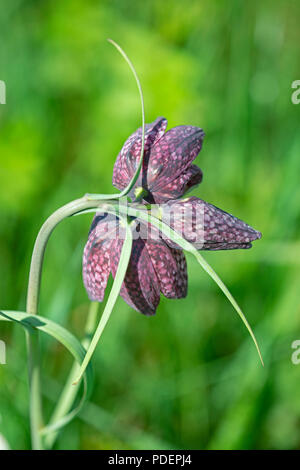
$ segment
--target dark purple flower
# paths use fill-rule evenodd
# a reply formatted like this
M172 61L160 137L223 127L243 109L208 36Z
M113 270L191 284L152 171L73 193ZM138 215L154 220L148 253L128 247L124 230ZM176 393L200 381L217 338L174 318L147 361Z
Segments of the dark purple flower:
M239 219L196 197L178 200L186 191L202 181L202 171L191 163L200 151L204 135L200 128L189 126L178 126L165 133L167 121L163 118L159 118L153 123L146 126L145 149L142 172L131 194L133 200L137 187L145 190L143 202L160 204L155 213L162 221L199 250L219 250L243 248L251 248L251 242L261 237L260 233ZM124 300L137 311L147 315L154 315L160 299L160 292L168 298L178 299L187 295L187 278L186 259L180 247L166 235L161 233L155 227L135 218L132 254L120 293ZM83 278L90 300L102 301L110 272L115 277L125 236L123 228L117 216L107 214L95 215L83 256ZM113 182L116 187L122 190L127 186L136 170L141 150L141 129L139 129L125 142L114 167Z
M261 238L261 233L257 231L243 221L228 213L196 197L191 197L186 199L167 202L160 207L161 219L176 232L193 245L197 250L219 250L244 249L251 248L251 242L257 239ZM177 244L163 235L164 239L169 246L179 248Z
M146 125L143 168L131 194L134 200L135 188L143 188L146 193L144 197L145 202L160 204L171 199L176 199L184 195L186 191L199 184L202 180L202 170L192 163L197 156L201 149L204 136L203 130L193 126L177 126L166 132L167 120L161 117L156 119L153 123ZM142 141L142 130L140 128L128 138L118 156L113 171L113 183L116 188L123 190L131 180L136 170L140 157Z
M187 276L185 255L180 250L170 247L164 242L156 229L137 221L136 226L137 233L143 229L147 238L139 237L133 240L133 246L129 264L120 294L127 303L136 310L147 315L154 315L159 302L161 293L170 298L184 298L187 293ZM115 276L125 235L118 218L107 214L100 216L96 215L93 222L83 256L83 280L90 299L99 301L103 300L106 285L110 273Z

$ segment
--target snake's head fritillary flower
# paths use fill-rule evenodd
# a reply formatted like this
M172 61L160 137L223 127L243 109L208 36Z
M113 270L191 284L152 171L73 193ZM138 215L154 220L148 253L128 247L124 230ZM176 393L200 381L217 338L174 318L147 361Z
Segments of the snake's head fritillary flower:
M154 315L159 302L161 293L168 298L177 299L185 297L187 293L187 272L185 256L179 246L151 225L136 219L135 235L129 264L120 293L125 301L136 310L146 315ZM208 250L222 250L244 248L251 248L251 242L261 237L260 233L239 219L194 196L185 200L169 202L159 206L162 220L197 249ZM125 230L120 224L118 217L106 214L95 216L84 251L83 262L83 275L84 283L90 299L96 301L103 301L105 290L110 273L115 277L125 236Z
M127 303L136 310L146 315L154 315L159 302L161 293L168 298L181 298L187 295L187 276L185 255L181 251L168 246L154 227L149 228L140 221L136 220L136 233L142 234L138 238L134 237L131 255L129 264L120 294ZM84 250L83 261L83 280L90 299L96 301L103 301L105 290L110 273L115 277L125 236L124 230L115 216L105 214L100 216L96 215L92 224L88 240Z
M142 190L144 195L143 200L146 202L159 204L169 200L176 199L182 196L189 190L200 183L203 175L201 169L192 163L201 150L204 137L203 129L193 126L177 126L165 132L167 125L167 120L161 117L145 127L145 141L143 167L139 177L131 193L133 201L137 190ZM140 128L128 138L118 156L113 171L113 183L116 188L123 190L131 180L137 168L141 153L142 139L142 130Z
M197 250L221 250L244 249L251 248L253 241L261 238L261 233L236 217L196 197L191 197L185 199L167 202L160 207L161 219L177 233L192 244ZM177 244L168 238L163 236L167 244L170 246L179 248Z
M178 199L202 180L202 171L192 163L201 149L204 133L200 128L191 126L179 126L165 132L167 121L163 118L158 118L153 123L146 126L143 168L131 194L134 203L136 192L142 190L143 202L152 204L156 203L156 213L163 222L190 243L198 250L219 250L244 248L250 248L253 241L261 237L260 233L239 219L196 197ZM137 311L150 316L155 313L160 300L160 294L172 299L184 298L187 293L187 271L185 257L182 250L176 242L152 226L139 219L135 219L135 233L130 260L120 292L124 300ZM125 236L125 230L117 216L105 213L96 215L92 224L83 257L83 278L90 300L102 301L110 272L115 277ZM112 183L121 190L127 186L135 173L140 157L142 141L142 132L139 128L125 143L115 163Z

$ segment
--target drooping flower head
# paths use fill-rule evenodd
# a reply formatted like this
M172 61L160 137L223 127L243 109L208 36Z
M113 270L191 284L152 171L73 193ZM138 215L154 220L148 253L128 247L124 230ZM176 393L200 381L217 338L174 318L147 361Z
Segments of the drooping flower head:
M163 118L158 118L153 123L146 126L144 158L142 170L130 195L134 202L137 192L143 195L142 203L159 204L160 219L172 229L199 250L225 250L251 247L251 242L261 237L260 233L239 219L196 197L179 199L188 191L202 181L202 170L192 163L202 148L204 133L202 129L192 126L178 126L166 132L167 121ZM162 293L167 298L178 299L187 296L187 274L186 259L180 246L155 228L136 218L135 223L135 233L140 235L134 238L131 256L120 294L127 303L136 310L147 315L153 315L156 311ZM105 213L96 215L92 224L83 257L83 278L86 289L91 300L102 301L110 272L115 277L125 236L124 231L117 216ZM113 175L113 184L120 190L124 189L132 179L139 162L142 142L142 132L139 128L125 143L116 160Z
M147 237L139 237L134 239L130 261L120 293L124 300L133 308L147 315L153 315L159 303L161 293L168 298L184 298L187 293L187 274L185 257L182 251L167 245L153 225L149 231L144 223L137 220L135 229L136 233L141 232L147 233ZM115 277L125 236L125 229L121 226L117 217L107 214L99 216L95 216L87 243L84 250L83 263L83 277L85 286L91 300L102 301L110 272Z
M192 163L201 150L204 137L204 133L202 129L192 126L177 126L166 132L167 122L165 118L159 117L151 124L146 125L144 153L143 167L138 180L131 194L134 199L135 189L142 187L146 193L143 199L146 202L159 204L172 199L177 199L184 195L186 191L199 184L202 180L202 170ZM128 138L118 156L113 171L113 183L115 187L121 190L125 188L132 178L137 168L141 152L142 140L142 130L140 128Z

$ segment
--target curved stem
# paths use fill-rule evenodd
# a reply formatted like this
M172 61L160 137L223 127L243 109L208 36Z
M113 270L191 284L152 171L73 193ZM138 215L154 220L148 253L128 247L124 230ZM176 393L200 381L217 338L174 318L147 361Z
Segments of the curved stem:
M35 316L38 312L41 277L44 255L47 243L51 234L54 229L62 220L83 210L97 207L96 201L88 200L85 196L67 204L56 211L48 218L41 228L36 239L32 255L30 269L28 285L26 312ZM38 334L35 330L34 332L26 332L29 370L30 415L31 436L32 442L32 448L36 450L43 448L42 440L40 434L40 430L43 425L40 377L40 364L39 341ZM98 204L102 204L100 200Z
M93 208L97 205L97 201L83 197L69 203L55 211L45 222L42 226L37 236L32 255L31 262L28 286L27 301L27 313L37 314L39 298L41 274L44 256L46 245L53 230L62 220L83 210Z
M34 450L43 450L42 440L39 431L43 425L43 421L41 397L40 370L40 356L39 337L37 331L29 332L26 328L26 337L28 361L29 394L30 398L29 406L32 448Z
M64 416L65 414L69 412L78 392L78 388L74 387L73 383L77 376L80 367L76 361L72 367L63 390L58 401L54 411L49 422L50 425L54 423ZM84 337L81 343L86 350L87 350L90 344L92 336L96 327L99 306L99 302L92 302L91 301L86 324ZM59 432L55 430L54 432L46 436L45 439L46 448L51 449L55 442Z

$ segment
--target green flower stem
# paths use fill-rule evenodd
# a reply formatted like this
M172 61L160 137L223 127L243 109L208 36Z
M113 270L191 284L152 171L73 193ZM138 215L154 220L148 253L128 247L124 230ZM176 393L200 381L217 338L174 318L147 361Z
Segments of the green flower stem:
M34 331L29 332L26 328L26 337L28 360L29 397L29 406L31 433L32 449L37 450L41 450L43 449L41 437L39 431L43 425L42 405L41 400L40 369L40 352L38 332Z
M84 197L73 201L62 207L53 213L46 221L41 228L36 240L32 254L27 295L27 304L26 309L27 313L34 315L38 314L38 309L42 268L46 246L50 236L55 227L64 219L86 209L94 208L101 204L101 201L95 202ZM31 430L32 448L36 450L43 448L40 430L43 426L40 377L40 367L39 360L40 356L39 345L39 338L37 332L26 332L27 340L29 377L30 409L30 422Z
M83 197L67 204L56 211L48 218L41 228L35 243L32 255L29 278L27 301L27 312L33 314L37 314L39 298L41 273L46 245L53 230L62 220L83 210L97 207L102 202L93 200Z
M74 387L73 383L78 374L80 366L76 360L72 367L63 390L49 422L50 425L56 422L69 412L75 400L78 388ZM83 347L87 350L90 344L92 336L96 328L99 306L99 302L92 302L91 301L86 324L84 337L82 341ZM45 445L47 449L51 449L56 441L59 431L53 431L53 433L48 434L45 438Z

